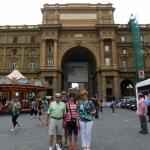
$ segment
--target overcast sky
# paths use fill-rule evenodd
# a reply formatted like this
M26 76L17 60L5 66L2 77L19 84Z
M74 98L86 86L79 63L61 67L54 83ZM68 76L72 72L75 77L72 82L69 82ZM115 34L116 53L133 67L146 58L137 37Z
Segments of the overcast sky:
M99 3L104 3L104 4L108 3L112 3L114 5L112 6L116 8L114 15L115 19L115 23L120 24L127 24L132 13L137 16L138 22L141 24L150 24L150 0L0 0L0 25L25 25L23 24L30 25L34 25L41 24L42 22L42 16L41 9L45 3L51 4L60 3L58 4L73 3L90 3L94 4Z

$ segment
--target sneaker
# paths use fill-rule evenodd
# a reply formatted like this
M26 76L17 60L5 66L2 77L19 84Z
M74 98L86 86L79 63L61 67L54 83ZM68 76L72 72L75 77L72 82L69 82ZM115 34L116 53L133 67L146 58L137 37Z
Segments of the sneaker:
M61 149L59 144L56 144L56 149L59 150L63 150Z
M13 128L9 131L14 132L14 128Z
M52 150L52 147L49 147L49 150Z

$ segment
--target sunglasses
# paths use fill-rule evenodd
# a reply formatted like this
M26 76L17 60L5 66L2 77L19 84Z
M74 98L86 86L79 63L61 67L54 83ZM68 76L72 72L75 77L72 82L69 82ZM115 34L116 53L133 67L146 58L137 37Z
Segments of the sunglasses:
M81 94L81 96L85 96L87 94Z
M60 97L54 97L57 98L62 98Z

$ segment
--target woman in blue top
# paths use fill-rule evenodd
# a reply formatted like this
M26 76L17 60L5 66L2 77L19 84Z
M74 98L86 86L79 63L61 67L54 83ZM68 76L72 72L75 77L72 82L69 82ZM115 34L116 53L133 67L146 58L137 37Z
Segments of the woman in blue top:
M81 141L83 150L90 150L91 137L91 133L92 129L94 116L96 112L96 110L94 106L93 102L88 100L88 92L85 90L81 90L80 92L81 100L79 102L78 107L79 119L80 125L80 129Z
M12 106L12 110L11 115L12 113L12 118L13 128L9 131L13 132L16 126L16 125L21 126L21 124L17 122L17 118L18 118L21 112L21 104L18 98L17 98L13 101Z

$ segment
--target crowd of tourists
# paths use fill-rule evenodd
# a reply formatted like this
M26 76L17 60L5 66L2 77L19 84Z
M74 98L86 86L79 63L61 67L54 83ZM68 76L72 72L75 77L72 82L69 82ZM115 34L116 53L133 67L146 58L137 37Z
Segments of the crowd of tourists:
M45 98L37 97L32 97L30 100L30 115L38 119L40 125L45 125L48 127L49 143L49 150L53 150L53 148L58 150L62 150L62 147L68 148L70 150L77 150L78 136L80 132L82 150L90 150L91 146L91 142L92 128L94 119L99 117L99 110L103 113L103 108L102 101L99 100L97 96L95 96L91 99L88 98L88 91L84 89L78 93L78 96L72 92L66 93L68 92L64 91L57 93L53 96L53 100L49 101ZM150 91L146 97L140 92L138 96L137 106L137 110L136 112L139 117L140 122L141 126L139 133L144 134L148 134L147 119L147 114L149 123L150 121ZM21 126L21 123L17 122L21 112L21 104L18 97L11 101L6 101L6 105L11 105L12 127L10 131L13 132L16 130L16 126ZM110 107L114 113L114 103L112 100Z
M39 120L39 124L40 126L45 125L48 127L49 143L49 150L55 149L60 150L62 150L62 146L63 148L67 148L70 150L77 150L78 136L80 131L81 141L81 146L83 150L90 150L92 129L94 118L98 119L98 114L100 107L100 103L98 103L98 99L95 95L92 99L88 99L88 91L86 90L81 90L77 95L73 92L69 92L63 91L59 93L56 93L53 97L53 101L52 99L49 101L45 98L38 97L34 96L29 99L29 101L30 113L31 117L36 118ZM9 105L11 108L11 115L12 127L10 131L13 132L17 130L16 126L20 127L23 125L17 121L21 113L21 103L19 97L17 97L12 100L7 100L5 105ZM102 107L101 110L102 112Z

